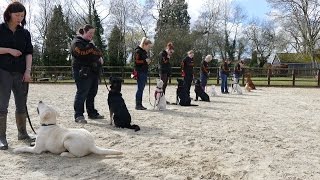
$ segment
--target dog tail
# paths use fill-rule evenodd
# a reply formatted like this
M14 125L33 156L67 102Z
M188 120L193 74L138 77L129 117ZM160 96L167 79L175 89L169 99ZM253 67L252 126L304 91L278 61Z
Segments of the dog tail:
M95 154L102 155L122 155L123 153L119 151L111 149L106 149L95 146L91 148L90 151Z
M136 132L140 130L140 127L137 125L132 125L128 128L131 129L132 129Z

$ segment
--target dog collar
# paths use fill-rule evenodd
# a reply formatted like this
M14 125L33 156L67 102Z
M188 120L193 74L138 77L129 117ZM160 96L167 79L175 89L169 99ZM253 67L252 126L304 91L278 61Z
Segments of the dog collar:
M52 126L57 124L41 124L41 126Z

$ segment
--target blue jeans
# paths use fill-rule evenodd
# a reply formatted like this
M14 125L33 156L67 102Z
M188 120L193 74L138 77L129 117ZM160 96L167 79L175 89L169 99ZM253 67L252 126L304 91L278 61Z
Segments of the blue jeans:
M94 104L94 100L96 95L97 95L99 80L99 75L94 73L90 73L87 77L80 77L79 72L80 68L73 68L73 76L75 80L77 88L77 91L75 96L74 107L75 113L74 117L76 118L80 116L83 116L84 110L84 103L86 103L86 109L89 117L90 116L94 116L98 115L98 111L95 109Z
M222 73L221 74L221 82L222 80L221 85L221 93L227 93L228 91L228 84L227 79L228 81L228 76L226 74Z
M147 78L148 76L146 72L138 72L137 85L136 100L137 103L142 103L143 92L146 84L147 82Z
M205 74L201 73L200 76L201 86L204 91L205 91L205 88L207 85L208 78Z
M21 114L26 113L26 106L28 90L28 83L24 83L22 80L23 78L23 74L15 72L10 72L0 69L0 115L5 115L8 113L8 109L10 97L11 95L11 91L13 92L15 101L16 109L16 113Z

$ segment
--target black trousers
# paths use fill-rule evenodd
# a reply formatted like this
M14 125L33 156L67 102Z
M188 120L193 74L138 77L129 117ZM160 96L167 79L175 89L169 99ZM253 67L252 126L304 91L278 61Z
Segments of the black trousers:
M21 80L23 80L23 75L22 73L14 72L10 72L0 69L0 115L5 115L8 113L9 99L10 101L11 91L12 91L14 95L16 108L16 113L21 114L26 113L26 106L28 90L28 83L25 83Z
M193 79L193 75L188 75L186 74L184 78L184 86L186 89L186 91L190 98L190 91Z

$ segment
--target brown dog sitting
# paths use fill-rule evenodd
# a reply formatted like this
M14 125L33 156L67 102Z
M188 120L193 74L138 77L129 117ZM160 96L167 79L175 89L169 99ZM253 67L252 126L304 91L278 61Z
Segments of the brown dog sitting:
M255 90L256 88L251 78L251 74L249 73L247 73L246 76L246 87L250 88L250 90Z

